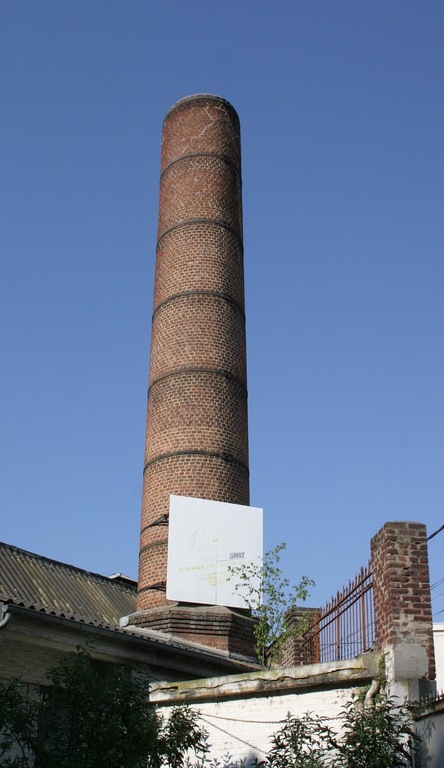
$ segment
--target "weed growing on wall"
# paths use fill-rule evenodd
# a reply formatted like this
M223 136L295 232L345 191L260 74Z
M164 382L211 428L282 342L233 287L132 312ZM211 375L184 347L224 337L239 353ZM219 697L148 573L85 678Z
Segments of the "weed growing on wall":
M301 620L296 626L290 624L291 609L296 607L298 602L305 601L309 594L308 588L315 583L304 575L299 584L290 586L290 580L284 577L279 565L281 552L287 547L284 541L265 554L262 565L229 566L228 570L238 579L235 589L242 595L248 608L257 619L254 630L255 634L255 649L259 660L263 667L268 668L281 657L283 648L291 637L299 636L306 628L306 621Z

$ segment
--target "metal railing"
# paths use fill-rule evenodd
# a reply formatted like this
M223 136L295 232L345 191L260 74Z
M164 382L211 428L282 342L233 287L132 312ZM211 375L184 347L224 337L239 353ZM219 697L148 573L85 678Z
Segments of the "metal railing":
M308 630L302 635L301 642L303 651L302 655L306 664L331 661L352 658L372 648L374 640L374 623L373 582L371 564L370 560L367 568L363 567L353 580L324 607L314 612L310 620Z

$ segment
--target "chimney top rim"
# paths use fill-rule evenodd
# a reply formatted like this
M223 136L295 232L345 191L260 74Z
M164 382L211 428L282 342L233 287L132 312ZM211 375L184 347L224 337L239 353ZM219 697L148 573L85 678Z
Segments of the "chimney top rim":
M237 111L229 101L215 94L205 93L198 93L196 94L189 95L180 99L171 106L166 113L164 121L178 108L188 103L195 101L203 101L210 100L224 104L227 107L233 112L238 120L239 122L239 117Z

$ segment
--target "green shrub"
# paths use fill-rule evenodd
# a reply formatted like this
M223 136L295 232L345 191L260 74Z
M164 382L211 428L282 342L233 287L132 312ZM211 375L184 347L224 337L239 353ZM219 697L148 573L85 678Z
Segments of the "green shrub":
M288 716L284 725L273 737L273 745L263 764L276 768L395 768L412 765L411 748L412 742L416 737L410 727L409 717L406 708L397 706L393 701L382 694L380 698L371 708L358 707L356 701L350 701L341 712L339 733L332 729L327 719L307 714L301 718Z
M168 720L156 709L148 705L148 682L147 678L132 679L125 668L104 664L98 668L87 651L79 649L49 672L50 686L34 699L23 695L23 689L18 679L0 684L0 765L10 768L128 768L160 768L165 765L181 768L187 750L205 751L204 741L205 731L198 726L198 714L187 707L174 707Z

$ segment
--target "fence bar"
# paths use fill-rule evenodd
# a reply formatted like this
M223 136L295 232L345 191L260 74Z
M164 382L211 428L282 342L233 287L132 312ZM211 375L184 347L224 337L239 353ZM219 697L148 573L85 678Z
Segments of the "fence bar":
M314 612L310 620L308 628L302 637L303 660L305 664L339 660L353 657L372 648L374 640L373 579L370 560L367 568L362 568L355 578L324 607Z

